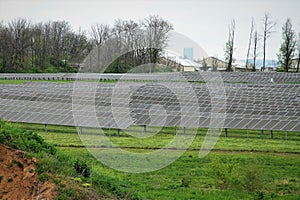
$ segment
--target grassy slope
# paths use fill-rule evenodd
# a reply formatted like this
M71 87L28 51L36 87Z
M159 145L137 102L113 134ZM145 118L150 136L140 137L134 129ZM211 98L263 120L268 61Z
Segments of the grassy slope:
M103 187L112 190L115 194L122 193L134 194L134 197L138 196L149 199L253 199L259 199L262 195L267 199L298 199L300 192L300 158L299 154L300 150L300 134L297 132L288 132L286 141L285 132L274 132L274 139L270 140L268 131L262 135L257 131L234 130L230 129L228 138L221 136L215 147L218 151L214 151L202 160L198 158L198 150L201 144L206 133L206 129L199 129L197 136L191 147L193 149L188 151L179 159L166 168L154 172L143 174L131 174L118 172L107 167L99 162L84 148L73 148L69 146L82 146L82 142L78 136L75 128L59 126L47 126L47 133L43 132L43 125L17 124L19 126L28 129L34 129L50 143L62 146L60 150L70 157L75 157L87 160L90 164L95 174L94 181ZM258 170L263 169L259 182L263 183L262 187L252 192L248 192L244 189L238 188L229 188L222 190L216 186L216 179L210 171L214 167L212 162L215 158L222 159L225 164L229 160L241 168L239 169L247 168L247 163L256 163L253 170ZM174 128L165 128L161 133L150 139L145 139L143 142L144 147L160 147L167 143L174 136ZM116 134L116 130L105 130L106 135L108 135L113 142L124 147L141 147L141 140L130 137L123 132L119 138ZM85 133L95 134L100 130L94 130L84 129ZM188 186L184 187L182 183L188 181ZM93 139L101 140L102 139L94 135ZM101 182L97 177L103 177ZM109 188L109 185L113 185L113 188ZM149 132L154 129L148 128ZM136 132L140 131L138 127Z
M89 182L89 178L85 178L78 175L73 167L73 165L75 158L68 155L70 154L65 154L59 150L58 150L52 145L45 142L44 139L32 131L19 128L13 124L0 120L0 143L9 146L13 148L22 150L28 152L30 157L36 157L38 160L36 165L39 181L44 182L48 180L55 183L58 187L58 194L57 199L76 199L87 200L91 197L105 199L114 199L115 197L111 194L105 190L99 188L97 192L91 188L85 189L82 184L86 182ZM75 182L73 177L79 177L81 178L81 182Z

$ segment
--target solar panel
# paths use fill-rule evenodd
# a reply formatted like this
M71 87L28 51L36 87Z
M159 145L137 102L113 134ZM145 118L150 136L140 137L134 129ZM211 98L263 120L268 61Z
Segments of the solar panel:
M273 130L289 130L300 131L300 100L300 84L264 84L265 77L273 76L275 80L294 81L299 81L299 75L294 75L271 73L236 73L223 73L222 76L231 81L249 80L249 83L224 83L226 99L218 95L218 90L210 91L207 84L184 82L138 82L104 83L90 82L70 83L58 83L36 82L17 85L7 84L0 85L0 117L10 121L46 124L53 124L88 127L125 128L134 125L173 126L200 127L210 127L213 120L216 128L268 129ZM127 76L133 80L140 78L150 80L150 74L144 75L139 74ZM190 80L201 80L196 73L182 73ZM36 78L49 78L67 76L64 74L52 74L45 76L33 75ZM176 76L166 72L162 77L169 77L169 80L177 80ZM224 123L217 116L225 112L226 118ZM250 79L262 80L261 83L250 83ZM85 78L93 76L99 78L97 75L87 74ZM151 80L159 79L159 76L154 75ZM117 78L123 75L115 75L111 77ZM21 75L27 78L31 75ZM73 74L70 78L76 78ZM109 74L105 78L111 78ZM2 80L5 75L1 74Z
M122 80L126 80L161 81L174 81L183 80L182 78L187 81L203 81L208 80L204 77L213 78L214 76L212 72L178 72L174 73L163 73L143 74L139 73L115 74L108 74L86 73L70 73L36 74L27 74L5 73L0 74L0 80L65 80ZM221 73L222 79L226 82L251 83L287 83L300 82L300 73L287 73L265 72L253 72L249 73L241 72L217 72Z

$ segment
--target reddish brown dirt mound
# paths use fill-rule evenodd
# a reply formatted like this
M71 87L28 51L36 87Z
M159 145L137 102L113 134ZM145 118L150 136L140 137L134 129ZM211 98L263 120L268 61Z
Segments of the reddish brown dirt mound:
M36 159L34 158L29 158L25 151L15 150L1 144L0 145L0 200L20 200L51 199L55 199L56 195L56 185L52 183L48 182L42 183L38 180L38 176L36 172L36 165L35 167Z

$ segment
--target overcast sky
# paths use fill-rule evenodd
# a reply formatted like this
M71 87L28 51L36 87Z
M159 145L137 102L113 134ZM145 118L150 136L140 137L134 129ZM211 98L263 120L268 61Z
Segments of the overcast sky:
M150 15L159 15L163 18L171 22L174 26L174 30L188 37L196 42L206 51L208 55L217 56L222 59L224 56L223 50L228 36L228 25L232 19L236 20L236 41L234 57L240 59L245 58L247 48L251 18L254 17L256 26L259 32L262 32L262 18L266 12L270 13L272 19L277 22L276 31L268 41L267 54L267 59L276 59L281 40L281 27L287 18L291 18L295 31L300 32L300 0L0 0L0 19L6 22L16 18L22 17L30 19L34 22L53 20L65 20L69 22L74 29L82 28L88 30L90 26L99 23L113 24L115 19L127 19L140 20Z

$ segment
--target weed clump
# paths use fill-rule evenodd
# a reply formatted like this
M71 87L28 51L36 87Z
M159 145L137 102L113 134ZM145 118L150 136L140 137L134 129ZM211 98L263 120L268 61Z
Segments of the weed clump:
M257 160L251 161L246 161L245 163L241 164L240 160L236 160L228 158L224 158L220 159L219 157L212 158L210 174L213 176L215 183L215 187L221 189L234 189L238 190L243 189L248 192L254 192L258 191L263 187L264 183L263 179L261 178L263 173L263 168L259 167L262 165Z
M73 165L73 166L76 171L76 173L81 175L85 177L85 178L89 177L91 173L91 169L90 168L86 163L87 162L77 159L76 159Z

